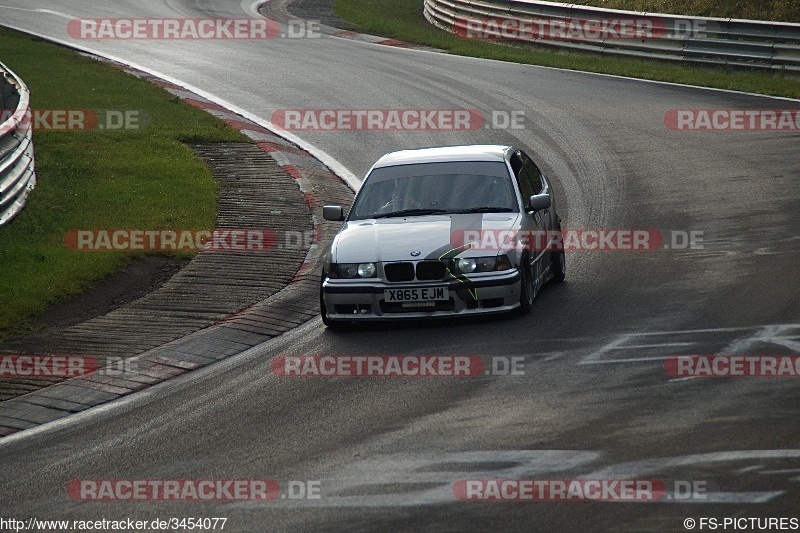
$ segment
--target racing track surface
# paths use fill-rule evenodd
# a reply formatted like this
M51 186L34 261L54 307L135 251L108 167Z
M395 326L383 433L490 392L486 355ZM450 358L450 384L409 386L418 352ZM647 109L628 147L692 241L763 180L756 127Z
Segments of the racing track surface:
M560 213L568 228L643 228L703 232L705 249L644 252L569 252L567 283L546 287L528 317L359 329L341 334L325 331L318 319L232 359L52 428L0 442L0 515L27 518L228 517L227 530L466 530L496 528L516 530L683 530L684 517L799 517L800 433L797 379L672 379L663 371L662 358L674 354L800 354L800 211L800 168L797 133L670 132L662 121L667 110L693 108L798 109L794 102L450 56L329 38L259 41L79 42L197 87L265 120L283 108L411 108L525 111L525 130L295 132L360 177L383 152L406 147L485 142L513 143L528 148L555 185ZM273 376L268 361L277 354L458 354L525 357L525 375L456 379L298 379ZM650 502L543 502L509 503L457 501L451 487L455 479L494 478L631 478L706 482L706 500ZM119 503L71 501L65 488L71 479L270 478L280 482L320 480L321 499L226 503L160 502ZM67 41L67 21L74 17L243 17L253 13L250 4L218 0L0 0L0 19L5 24Z

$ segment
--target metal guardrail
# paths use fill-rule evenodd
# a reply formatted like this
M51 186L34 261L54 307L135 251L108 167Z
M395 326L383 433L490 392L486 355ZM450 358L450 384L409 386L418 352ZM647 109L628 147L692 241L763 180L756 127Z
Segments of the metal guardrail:
M2 106L0 118L0 225L7 223L24 207L27 196L36 184L33 149L31 112L29 108L30 94L26 84L0 62L0 89L2 93Z
M709 65L756 68L800 72L800 24L631 12L593 7L533 0L424 0L424 14L428 21L439 28L455 33L462 33L467 20L481 28L484 38L532 43L563 48L645 58ZM622 19L653 22L655 26L651 36L643 38L600 37L596 38L572 38L565 34L553 38L552 32L533 31L523 38L508 38L508 32L504 32L487 21L506 21L520 25L526 23L535 30L552 27L553 23L576 22L591 23L617 21ZM585 27L597 28L597 24L585 24Z

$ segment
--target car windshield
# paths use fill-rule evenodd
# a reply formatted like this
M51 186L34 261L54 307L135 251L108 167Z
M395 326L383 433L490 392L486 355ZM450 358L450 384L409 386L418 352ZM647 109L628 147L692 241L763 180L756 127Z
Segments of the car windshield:
M374 169L366 179L351 210L349 220L455 213L517 212L518 208L513 186L506 165L502 162L449 162L399 165Z

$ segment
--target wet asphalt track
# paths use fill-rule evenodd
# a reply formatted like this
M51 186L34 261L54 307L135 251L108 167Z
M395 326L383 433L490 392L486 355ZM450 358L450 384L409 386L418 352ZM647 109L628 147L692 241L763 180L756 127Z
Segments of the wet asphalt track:
M800 354L800 238L800 169L797 133L692 133L667 130L662 119L668 110L700 108L797 109L800 103L421 52L327 37L271 41L79 42L203 89L267 121L280 108L411 108L525 112L524 130L368 132L294 132L360 177L383 152L405 147L482 142L512 143L528 148L554 183L565 228L646 228L703 232L704 249L643 252L569 252L566 283L545 288L529 317L366 328L340 334L324 330L319 319L233 359L166 384L58 428L0 443L0 515L24 518L228 517L227 530L301 529L428 530L682 530L685 517L800 517L800 434L797 379L672 379L663 371L662 358L675 354ZM525 357L525 375L454 379L290 379L272 375L268 361L277 354L459 354ZM493 478L633 478L707 483L706 500L643 502L466 502L455 499L451 485L458 479ZM290 481L320 481L320 500L215 503L169 502L109 503L71 501L65 488L72 479L271 478L285 490ZM249 3L213 1L86 1L2 0L0 10L2 23L68 41L67 22L74 17L243 17Z

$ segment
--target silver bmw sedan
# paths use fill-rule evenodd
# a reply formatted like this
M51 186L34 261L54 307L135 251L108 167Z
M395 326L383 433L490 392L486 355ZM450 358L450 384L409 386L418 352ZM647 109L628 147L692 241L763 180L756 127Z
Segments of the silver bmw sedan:
M341 206L328 205L323 208L324 219L344 222L326 254L320 288L321 315L326 326L334 326L350 322L383 319L410 319L508 312L529 313L536 295L547 280L563 281L565 274L565 260L561 236L561 222L557 214L551 185L527 153L507 145L470 145L398 151L384 155L370 168L347 215Z

